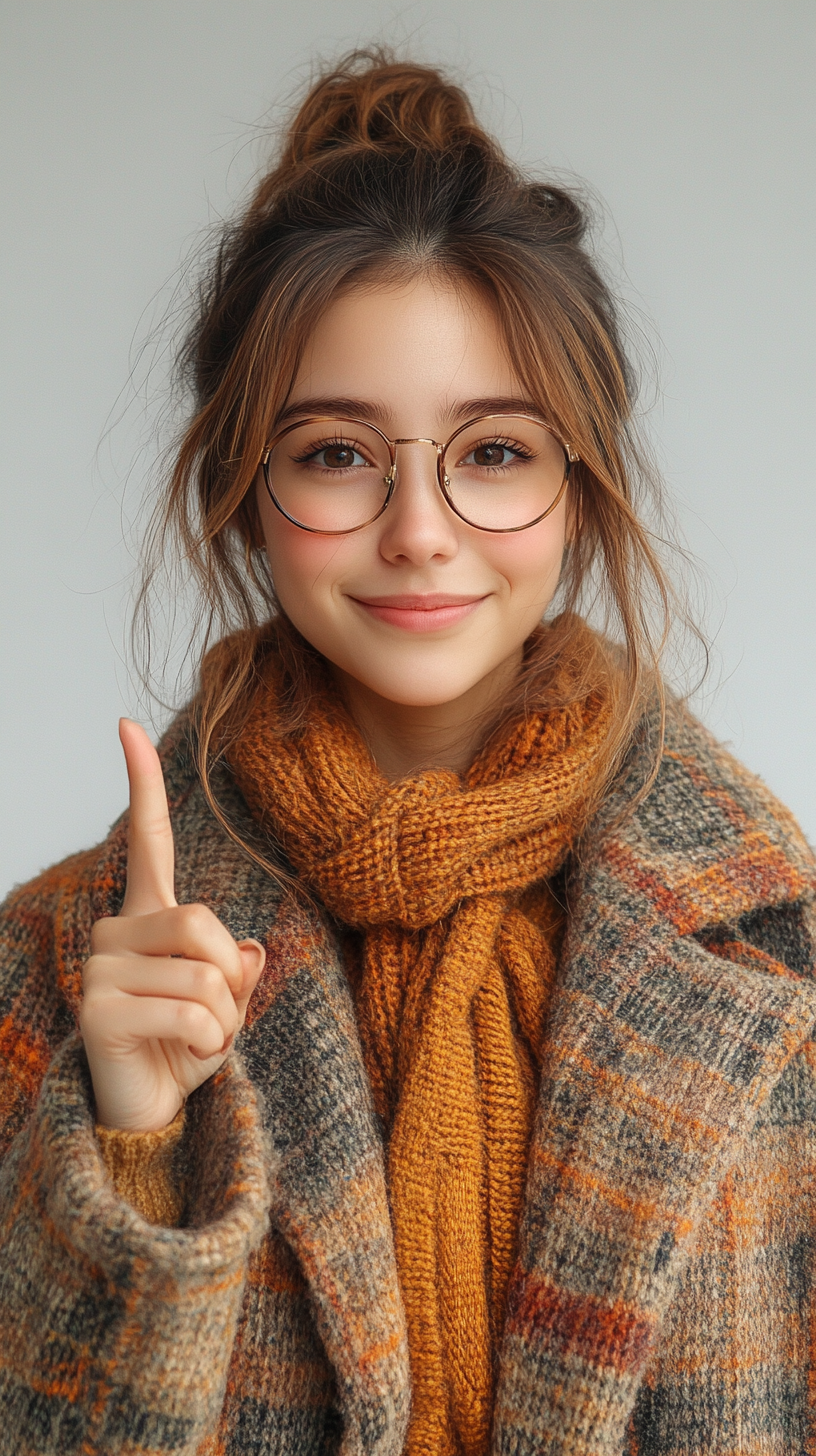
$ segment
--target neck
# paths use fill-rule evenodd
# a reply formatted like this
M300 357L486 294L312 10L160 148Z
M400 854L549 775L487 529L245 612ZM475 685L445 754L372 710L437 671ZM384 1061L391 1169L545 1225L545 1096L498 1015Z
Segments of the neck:
M452 701L430 705L393 702L384 698L339 668L334 670L348 707L380 771L391 781L425 770L443 768L460 774L466 771L516 677L522 660L520 649L464 694Z

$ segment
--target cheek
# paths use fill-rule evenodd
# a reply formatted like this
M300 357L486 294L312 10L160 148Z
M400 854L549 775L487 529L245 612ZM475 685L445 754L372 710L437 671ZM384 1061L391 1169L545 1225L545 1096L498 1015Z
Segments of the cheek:
M566 538L563 520L552 522L545 520L537 526L519 533L493 537L483 548L483 554L497 573L506 579L513 594L522 602L540 602L545 608L554 593L559 578Z
M284 605L284 598L294 595L304 605L313 592L331 592L334 581L347 569L351 538L334 538L317 535L301 530L279 515L274 521L264 520L267 553L274 582Z

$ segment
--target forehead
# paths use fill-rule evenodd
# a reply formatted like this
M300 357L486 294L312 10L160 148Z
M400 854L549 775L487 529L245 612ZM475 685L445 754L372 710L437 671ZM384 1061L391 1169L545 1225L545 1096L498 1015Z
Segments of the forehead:
M511 366L501 328L492 306L472 287L442 279L422 277L401 285L362 285L339 296L323 314L307 344L288 404L315 397L348 396L379 403L392 418L417 411L439 417L466 399L519 393L519 382Z

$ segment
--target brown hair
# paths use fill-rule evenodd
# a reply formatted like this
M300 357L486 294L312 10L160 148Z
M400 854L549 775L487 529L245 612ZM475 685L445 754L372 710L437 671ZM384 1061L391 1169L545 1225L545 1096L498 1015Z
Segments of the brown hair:
M501 718L546 699L547 662L574 649L574 615L590 596L605 607L613 635L623 639L619 671L602 645L582 670L587 687L601 678L619 683L605 762L606 779L630 741L648 689L663 703L657 664L672 608L671 588L635 506L643 487L656 485L633 438L633 382L614 299L589 253L586 210L570 191L522 175L478 124L466 95L434 68L394 61L381 52L355 52L315 83L289 126L277 165L263 177L244 213L225 230L201 293L199 310L181 359L196 404L154 525L140 605L145 612L160 555L173 537L193 575L204 614L204 646L231 629L229 641L210 653L196 702L198 768L209 796L212 749L222 752L241 724L271 618L289 664L291 727L306 710L315 653L280 615L260 532L253 486L264 445L291 389L304 344L322 312L340 291L366 280L435 270L475 287L493 301L519 378L557 433L578 451L569 489L578 530L565 558L557 599L564 610L552 627L533 636L519 683Z

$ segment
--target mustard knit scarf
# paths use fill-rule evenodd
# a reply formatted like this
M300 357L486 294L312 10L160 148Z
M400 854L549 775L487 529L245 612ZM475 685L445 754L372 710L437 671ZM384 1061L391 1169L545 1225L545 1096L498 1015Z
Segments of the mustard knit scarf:
M228 752L232 769L256 819L281 842L301 878L336 918L363 934L357 989L358 1025L374 1098L388 1133L388 1174L398 1269L407 1317L412 1375L412 1416L406 1450L412 1456L481 1456L489 1447L495 1361L515 1255L538 1080L538 1067L561 914L545 883L563 863L575 834L607 729L609 710L601 692L556 711L526 718L478 754L465 778L440 769L391 783L382 776L328 678L313 702L306 728L284 735L276 725L284 669L273 647L261 670L260 687L240 738Z

